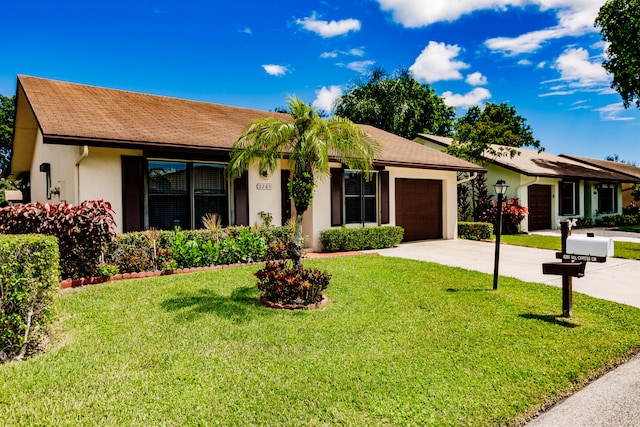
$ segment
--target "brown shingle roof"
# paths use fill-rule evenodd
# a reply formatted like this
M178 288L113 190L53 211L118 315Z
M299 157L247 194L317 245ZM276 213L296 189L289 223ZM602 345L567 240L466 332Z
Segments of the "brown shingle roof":
M269 116L289 121L289 114L276 113L111 89L57 81L20 75L18 79L38 122L46 142L154 149L189 149L229 151L246 126L254 120ZM383 145L383 150L376 164L463 171L484 171L481 167L370 126L360 126Z
M591 165L580 162L567 157L558 156L535 150L519 148L518 150L519 154L510 159L508 156L493 158L486 156L484 160L528 176L536 176L566 179L578 179L604 181L629 182L629 176L603 169L595 165ZM439 137L423 134L419 134L420 137L438 144L444 147L452 143L452 138ZM497 144L494 148L498 148Z
M596 159L577 156L563 154L559 157L563 157L584 163L622 174L629 175L631 182L636 181L640 181L640 167L635 166L620 162Z
M23 88L37 119L45 139L93 140L104 144L108 142L145 148L153 145L157 148L182 147L231 149L246 125L255 119L271 116L287 119L288 115L220 105L124 91L23 76L18 76L19 83Z

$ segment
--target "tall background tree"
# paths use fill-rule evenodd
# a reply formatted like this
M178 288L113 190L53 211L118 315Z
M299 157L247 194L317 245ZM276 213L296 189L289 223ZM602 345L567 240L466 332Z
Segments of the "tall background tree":
M11 154L12 143L15 119L15 96L11 97L0 95L0 174L8 166Z
M402 69L390 76L381 68L376 68L369 75L368 80L358 83L338 100L335 109L335 115L347 118L356 123L368 124L408 139L414 139L418 133L427 133L442 136L447 136L451 133L455 112L454 108L446 106L443 99L427 84L422 84L415 80L409 71Z
M455 129L454 142L445 150L452 155L472 161L482 163L483 155L494 157L508 156L513 157L518 153L517 148L530 147L543 151L539 140L534 138L532 129L523 117L517 114L516 108L505 103L497 104L487 102L484 109L477 106L471 107L464 116L459 117L455 123Z
M303 243L302 230L303 215L311 204L316 186L316 179L330 174L329 162L331 157L341 162L349 168L362 171L369 177L373 168L372 164L380 149L379 144L348 119L337 117L324 120L318 112L293 95L289 98L287 110L291 117L289 121L271 117L256 120L249 125L235 144L231 154L231 159L227 169L228 176L234 178L248 170L250 166L257 163L260 173L271 173L277 168L278 160L288 158L291 175L288 186L296 211L294 246L291 254L295 269L302 268L301 260Z
M608 0L601 8L594 24L600 27L600 33L604 41L608 43L607 52L607 58L603 63L604 68L613 76L611 87L621 95L625 109L634 104L640 109L640 0Z

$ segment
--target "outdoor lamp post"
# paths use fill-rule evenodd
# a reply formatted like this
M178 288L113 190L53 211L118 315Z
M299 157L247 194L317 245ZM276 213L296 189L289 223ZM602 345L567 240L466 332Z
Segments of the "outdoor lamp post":
M498 196L497 207L496 234L495 258L494 261L494 270L493 289L496 290L498 289L498 269L499 263L500 241L501 232L502 224L502 210L503 196L506 192L509 187L504 180L500 179L494 185L495 192Z

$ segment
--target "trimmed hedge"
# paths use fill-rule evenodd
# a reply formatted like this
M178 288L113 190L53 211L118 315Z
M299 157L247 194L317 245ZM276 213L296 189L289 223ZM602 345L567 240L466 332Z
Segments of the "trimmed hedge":
M39 235L19 235L6 236L0 235L0 362L11 359L20 359L36 350L46 336L55 313L55 297L58 291L60 282L59 261L59 250L56 238Z
M402 241L404 234L404 228L397 226L378 226L376 227L369 227L349 228L345 227L328 229L321 232L320 237L325 252L355 251L360 250L388 248L398 244Z
M458 237L460 238L472 240L486 240L491 239L493 231L493 224L486 222L458 222Z
M614 215L606 216L602 217L601 223L599 222L602 226L613 227L621 226L634 225L640 224L640 215L636 214L624 214L622 215Z

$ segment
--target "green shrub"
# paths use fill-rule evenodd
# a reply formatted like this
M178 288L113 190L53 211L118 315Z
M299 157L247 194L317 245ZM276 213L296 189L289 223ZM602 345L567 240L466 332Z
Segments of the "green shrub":
M258 279L257 286L267 301L279 304L287 304L306 305L315 303L321 301L323 297L322 291L327 288L330 281L331 275L327 272L316 269L311 269L305 268L299 269L295 269L290 261L268 261L263 269L257 271L255 275Z
M45 337L55 313L55 296L58 292L60 280L59 263L59 250L56 238L38 235L0 236L0 361L11 359L20 359L37 349Z
M618 226L635 225L640 224L640 215L634 215L624 214L622 215L611 215L602 217L601 223L603 226L614 227Z
M493 232L493 224L486 222L458 222L458 237L460 238L472 240L486 240L491 239Z
M106 244L112 240L115 235L115 223L110 202L101 201L86 201L77 206L65 203L57 204L43 204L38 202L7 207L0 209L0 232L7 234L25 234L35 233L58 237L60 255L60 266L63 278L91 277L95 274Z
M575 218L576 223L575 228L588 228L593 226L593 221L591 217L582 217L578 218Z
M320 239L325 251L329 252L362 250L388 248L398 244L402 241L404 233L403 227L393 226L363 227L355 228L348 228L344 227L338 228L334 228L325 230L320 233Z

